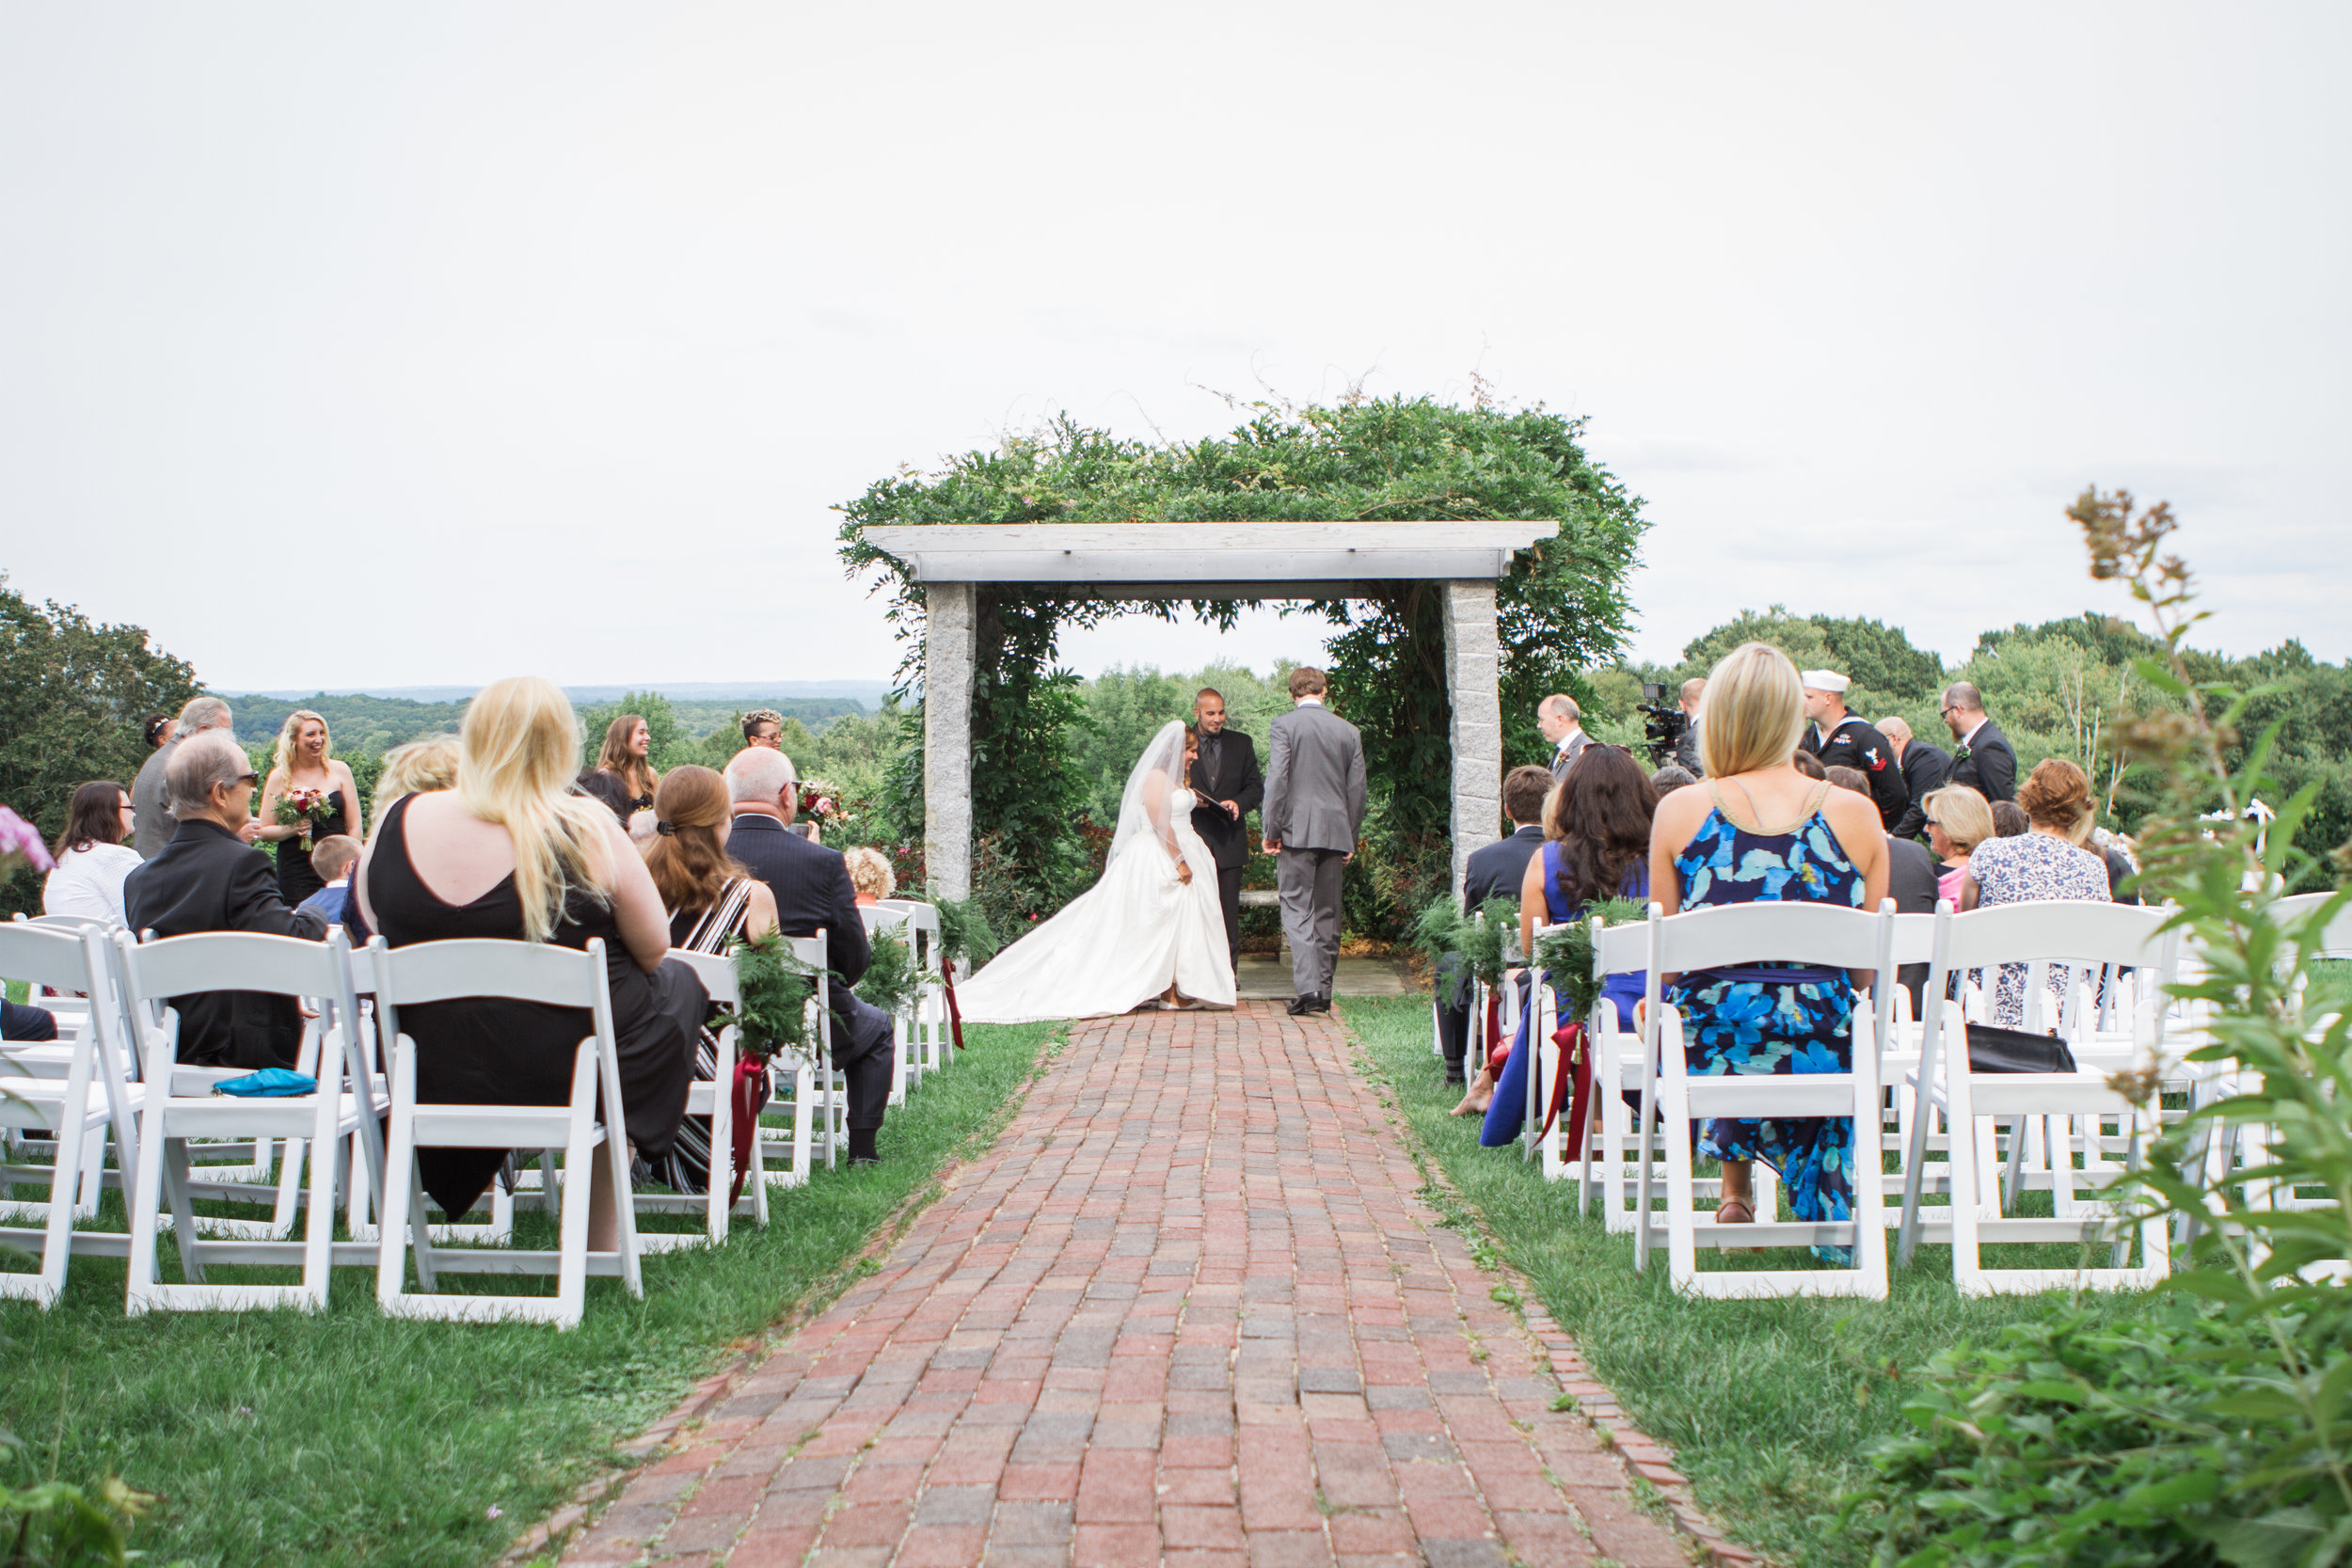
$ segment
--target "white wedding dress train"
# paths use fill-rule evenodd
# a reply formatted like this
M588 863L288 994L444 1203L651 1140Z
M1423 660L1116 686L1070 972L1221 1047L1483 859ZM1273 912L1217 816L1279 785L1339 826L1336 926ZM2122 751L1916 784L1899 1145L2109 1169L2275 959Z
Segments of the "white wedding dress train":
M1213 856L1189 823L1193 794L1170 784L1182 777L1183 725L1173 722L1157 736L1130 782L1120 830L1098 883L1004 951L958 990L960 1012L966 1022L1005 1023L1118 1015L1164 995L1172 981L1182 997L1230 1008L1237 999ZM1188 883L1181 879L1171 846L1192 873ZM1168 754L1172 733L1176 754Z

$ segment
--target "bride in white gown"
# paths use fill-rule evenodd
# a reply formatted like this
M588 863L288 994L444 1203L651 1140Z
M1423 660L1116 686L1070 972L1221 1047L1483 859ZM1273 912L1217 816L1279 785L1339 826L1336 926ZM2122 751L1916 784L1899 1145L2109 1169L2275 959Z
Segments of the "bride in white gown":
M1236 995L1212 853L1189 824L1195 796L1183 786L1195 748L1185 724L1172 721L1155 735L1130 776L1103 876L1096 884L995 958L959 991L960 1011L966 1022L1012 1022L1117 1015L1157 998L1165 1005L1203 1004L1231 1007Z

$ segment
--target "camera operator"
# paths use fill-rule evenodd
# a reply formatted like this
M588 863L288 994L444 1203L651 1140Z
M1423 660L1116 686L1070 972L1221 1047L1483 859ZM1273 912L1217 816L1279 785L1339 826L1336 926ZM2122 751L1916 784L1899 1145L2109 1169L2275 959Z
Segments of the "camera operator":
M1706 684L1705 677L1693 677L1682 684L1678 699L1678 706L1686 717L1686 724L1676 745L1674 761L1696 779L1705 777L1705 769L1699 756L1698 744L1700 706Z
M1869 792L1882 816L1882 829L1891 828L1908 808L1910 798L1892 746L1882 733L1845 707L1844 694L1851 683L1848 677L1830 671L1817 670L1802 673L1805 715L1815 721L1800 737L1800 749L1813 754L1824 768L1848 767L1863 773L1869 783Z

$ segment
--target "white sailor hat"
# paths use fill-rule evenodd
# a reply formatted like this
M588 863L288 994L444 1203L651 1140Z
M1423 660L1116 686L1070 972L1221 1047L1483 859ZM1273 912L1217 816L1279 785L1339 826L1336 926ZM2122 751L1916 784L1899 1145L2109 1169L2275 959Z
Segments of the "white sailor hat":
M1848 677L1826 670L1815 670L1801 673L1801 683L1804 689L1836 693L1842 693L1848 689L1850 682Z

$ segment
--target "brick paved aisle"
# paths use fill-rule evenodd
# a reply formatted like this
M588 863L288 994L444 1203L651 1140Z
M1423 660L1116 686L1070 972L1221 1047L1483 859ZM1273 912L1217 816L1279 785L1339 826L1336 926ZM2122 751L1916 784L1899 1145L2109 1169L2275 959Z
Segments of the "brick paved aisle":
M1237 1014L1144 1014L1081 1025L998 1144L920 1217L881 1270L737 1382L682 1449L639 1476L564 1557L565 1563L1014 1565L1580 1564L1605 1558L1637 1568L1677 1568L1688 1560L1676 1536L1629 1506L1624 1474L1580 1418L1549 1411L1558 1386L1459 1239L1414 1196L1421 1180L1334 1022L1288 1020L1276 1004L1247 1003Z

